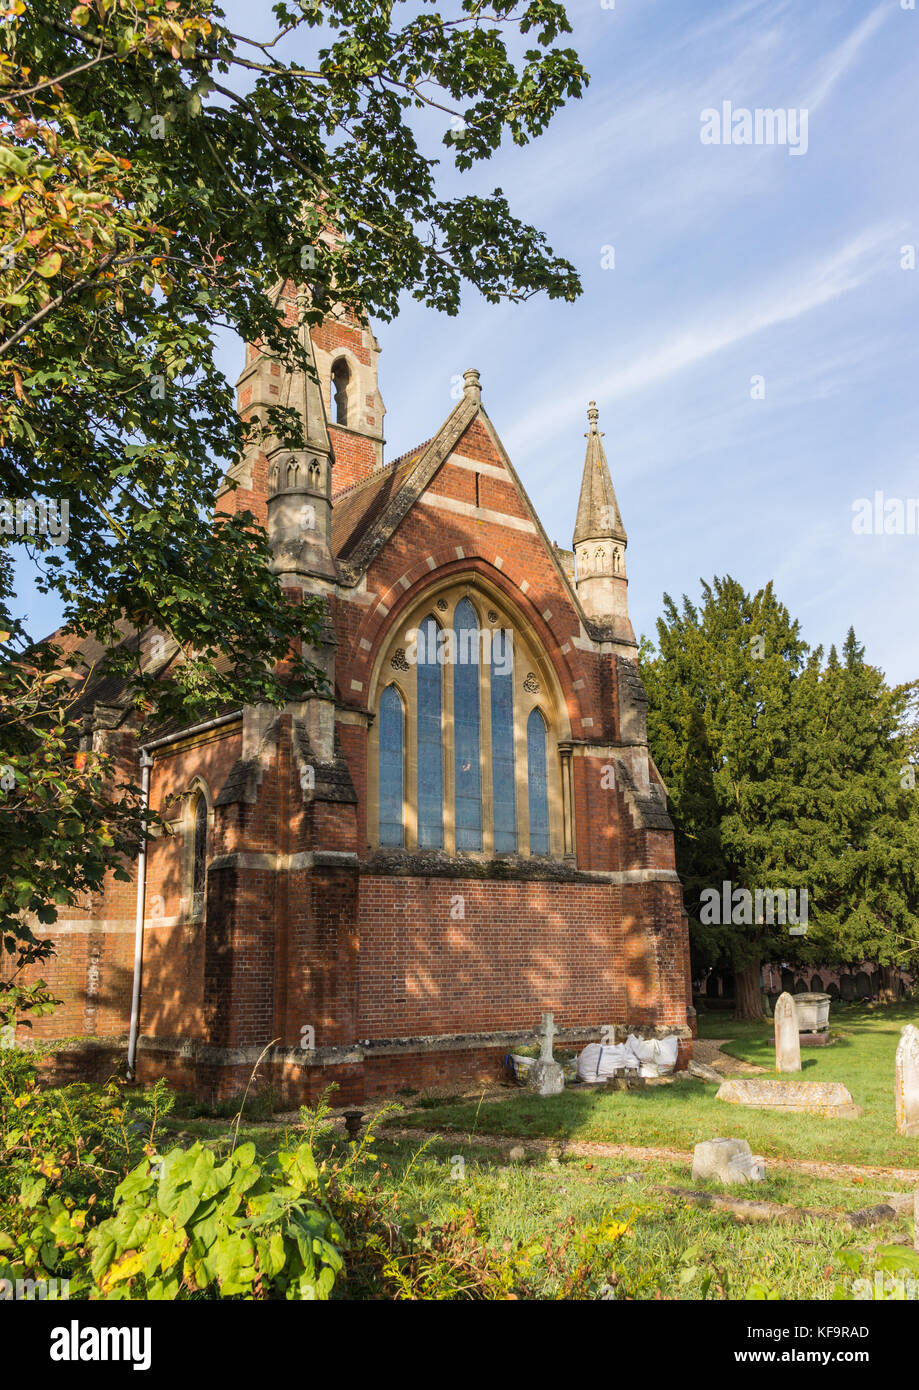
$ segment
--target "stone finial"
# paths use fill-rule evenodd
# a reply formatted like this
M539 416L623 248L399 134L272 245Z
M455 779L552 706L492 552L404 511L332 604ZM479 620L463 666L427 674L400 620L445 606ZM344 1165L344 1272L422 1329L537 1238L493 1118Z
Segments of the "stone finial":
M463 373L464 385L464 395L477 401L481 400L480 372L476 369L468 369Z
M589 430L586 434L587 446L573 539L576 551L580 542L615 539L625 545L627 539L602 442L603 432L599 431L597 424L599 413L595 402L591 402L588 411Z

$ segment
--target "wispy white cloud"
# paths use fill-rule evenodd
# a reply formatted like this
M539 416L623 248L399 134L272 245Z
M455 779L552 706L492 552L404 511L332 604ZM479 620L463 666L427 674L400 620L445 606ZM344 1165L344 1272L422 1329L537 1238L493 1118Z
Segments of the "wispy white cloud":
M882 268L891 243L892 229L886 224L867 229L822 261L799 270L782 282L775 283L729 308L709 298L693 320L679 329L668 323L659 344L610 366L595 380L598 399L608 402L639 393L763 331L789 323L859 288ZM570 394L578 385L572 377L542 410L530 414L508 437L513 449L525 449L559 429L570 419Z
M894 10L894 6L883 0L862 21L817 67L811 79L812 84L807 97L801 104L811 111L816 110L826 99L843 76L849 72L856 62L863 48Z

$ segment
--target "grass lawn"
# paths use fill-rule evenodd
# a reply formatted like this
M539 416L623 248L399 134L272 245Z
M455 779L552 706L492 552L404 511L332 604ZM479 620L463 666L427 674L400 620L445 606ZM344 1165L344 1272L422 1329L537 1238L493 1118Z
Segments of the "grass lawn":
M834 1119L769 1113L716 1100L716 1085L692 1079L630 1092L599 1093L578 1085L555 1097L539 1099L522 1092L502 1099L426 1105L398 1123L454 1131L616 1142L639 1146L662 1146L690 1150L701 1139L723 1136L747 1138L754 1152L770 1157L813 1159L889 1167L919 1167L919 1138L906 1139L896 1133L894 1111L894 1056L901 1029L906 1022L919 1022L919 1004L885 1007L834 1006L830 1021L834 1042L823 1048L802 1048L802 1081L843 1081L864 1113L860 1119ZM730 1055L766 1068L764 1077L776 1077L771 1023L736 1023L727 1013L701 1015L700 1036L730 1039L721 1049Z
M845 1259L862 1260L861 1274L869 1273L880 1245L912 1246L912 1220L905 1216L876 1228L853 1230L842 1214L880 1202L897 1185L880 1175L840 1180L768 1167L766 1181L732 1195L831 1213L829 1217L742 1222L729 1212L693 1206L675 1195L655 1190L662 1185L724 1193L715 1184L693 1184L685 1161L622 1157L589 1159L563 1154L555 1163L541 1152L510 1162L511 1136L589 1139L689 1150L700 1137L747 1136L754 1151L770 1156L834 1160L863 1165L919 1167L919 1141L896 1136L893 1109L894 1052L902 1025L918 1016L916 1007L835 1007L833 1017L834 1045L804 1052L804 1079L844 1081L865 1113L859 1120L825 1120L763 1113L715 1101L715 1086L692 1080L638 1091L598 1094L580 1086L543 1101L520 1092L499 1100L411 1099L393 1124L442 1131L433 1140L398 1138L384 1129L361 1158L358 1181L376 1184L401 1221L473 1219L484 1243L514 1260L531 1298L598 1298L612 1285L618 1298L770 1297L795 1300L852 1297L857 1276ZM739 1024L720 1012L701 1019L701 1036L730 1040L722 1050L742 1060L769 1067L773 1060L771 1029L765 1024ZM185 1119L172 1115L165 1127L224 1147L234 1124L228 1119ZM284 1125L275 1120L241 1125L240 1135L267 1149L283 1139ZM317 1154L332 1163L347 1144L339 1132L321 1138ZM467 1142L473 1133L508 1136L507 1143L491 1150Z
M867 1268L875 1245L897 1241L910 1243L911 1224L905 1217L875 1230L854 1231L840 1220L808 1218L800 1222L740 1223L726 1212L695 1207L653 1189L660 1184L691 1186L685 1166L657 1161L564 1158L554 1167L539 1155L513 1165L502 1152L464 1147L461 1136L425 1143L387 1138L385 1132L362 1163L356 1179L375 1184L392 1200L398 1220L450 1221L472 1212L484 1243L515 1258L533 1298L597 1298L605 1286L615 1286L617 1298L698 1300L702 1297L812 1299L851 1295L856 1274L842 1261L845 1252L863 1252ZM840 1213L881 1201L889 1184L875 1181L854 1185L782 1172L769 1175L752 1194L758 1199ZM233 1128L230 1120L168 1120L167 1127L226 1148ZM278 1122L241 1126L240 1135L266 1150L277 1145L285 1130ZM319 1142L316 1154L331 1162L345 1143L340 1135ZM615 1238L596 1241L612 1225L626 1228ZM696 1188L723 1191L710 1184L695 1184Z

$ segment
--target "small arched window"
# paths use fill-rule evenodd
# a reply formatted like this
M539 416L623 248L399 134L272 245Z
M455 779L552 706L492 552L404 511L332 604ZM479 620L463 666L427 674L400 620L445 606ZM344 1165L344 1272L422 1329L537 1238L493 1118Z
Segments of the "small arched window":
M380 753L379 760L380 800L380 843L384 846L402 847L404 843L404 713L402 700L396 687L390 684L384 691L380 701L379 724Z
M549 831L547 765L547 727L542 715L538 709L534 708L527 719L527 745L530 853L546 855L549 851Z
M332 389L332 403L336 424L348 426L348 392L351 372L347 362L344 358L340 358L333 364L331 377Z
M204 916L206 883L208 812L207 802L203 794L199 793L195 799L193 825L192 884L192 917L199 920Z

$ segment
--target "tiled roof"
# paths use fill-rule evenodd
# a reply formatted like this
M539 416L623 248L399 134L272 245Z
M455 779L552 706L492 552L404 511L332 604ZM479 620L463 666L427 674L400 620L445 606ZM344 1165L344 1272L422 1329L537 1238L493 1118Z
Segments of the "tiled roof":
M332 513L332 549L336 558L346 560L377 519L408 476L425 445L421 445L410 451L399 459L375 473L369 478L333 498Z

